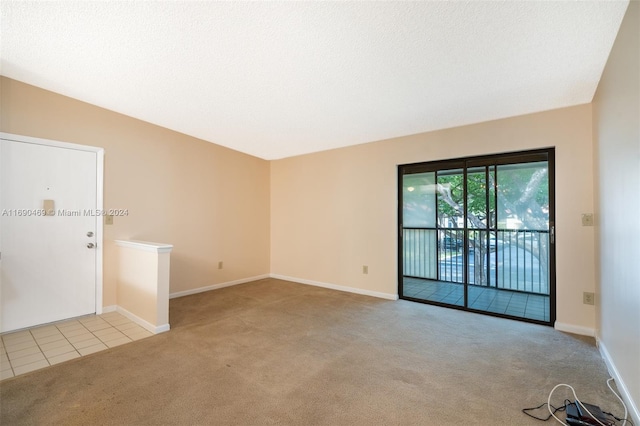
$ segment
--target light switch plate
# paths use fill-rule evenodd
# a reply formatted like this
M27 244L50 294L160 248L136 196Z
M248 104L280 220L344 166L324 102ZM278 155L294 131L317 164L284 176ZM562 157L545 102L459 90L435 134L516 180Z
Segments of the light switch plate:
M47 216L54 216L55 214L55 204L54 200L46 199L48 200L43 200L43 205L44 215Z

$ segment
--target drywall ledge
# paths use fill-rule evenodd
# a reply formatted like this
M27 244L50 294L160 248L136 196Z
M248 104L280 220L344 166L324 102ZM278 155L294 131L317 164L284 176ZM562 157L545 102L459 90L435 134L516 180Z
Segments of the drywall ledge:
M116 240L115 242L118 247L117 264L117 299L118 311L142 325L155 334L169 330L169 289L170 253L173 247L169 244L132 240Z
M136 240L116 240L115 242L118 246L156 253L171 253L173 246L169 244L156 243Z

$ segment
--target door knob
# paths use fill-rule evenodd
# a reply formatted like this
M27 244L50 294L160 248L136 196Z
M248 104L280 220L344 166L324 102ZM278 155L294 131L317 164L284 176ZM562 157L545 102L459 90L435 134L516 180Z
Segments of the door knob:
M87 248L91 248L90 249L95 247L94 243L88 243L87 246Z
M87 237L91 237L95 234L91 231L87 232Z

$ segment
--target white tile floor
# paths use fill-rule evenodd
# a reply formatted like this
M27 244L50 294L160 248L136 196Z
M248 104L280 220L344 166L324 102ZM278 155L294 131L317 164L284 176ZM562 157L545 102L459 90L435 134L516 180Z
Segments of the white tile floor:
M117 312L111 312L100 315L93 315L41 326L0 335L0 380L9 378L103 350L147 337L153 334Z

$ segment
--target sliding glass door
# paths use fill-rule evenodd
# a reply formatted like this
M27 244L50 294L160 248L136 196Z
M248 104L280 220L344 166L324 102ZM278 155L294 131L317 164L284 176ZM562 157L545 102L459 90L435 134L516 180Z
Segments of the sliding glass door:
M555 320L555 284L554 257L553 149L405 165L399 167L399 293L401 298L549 324Z

